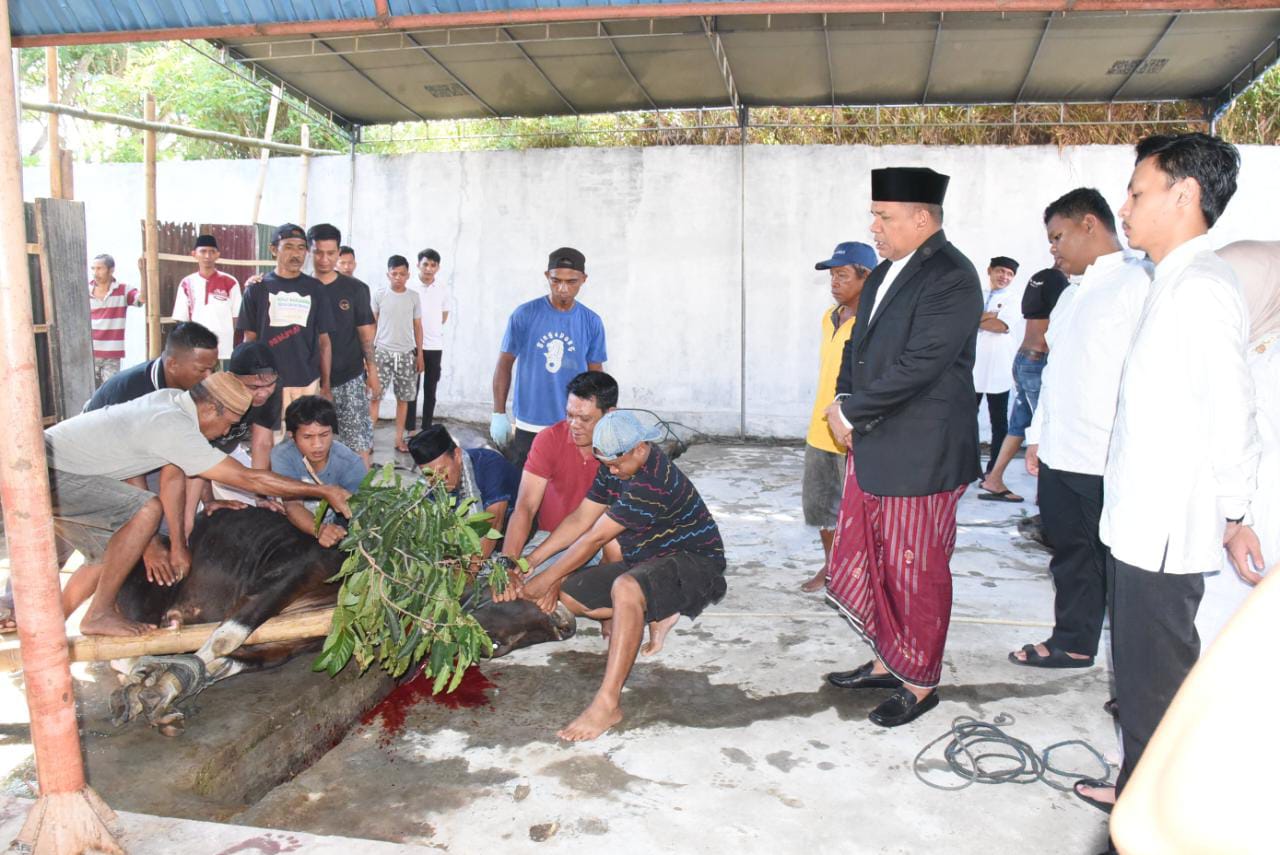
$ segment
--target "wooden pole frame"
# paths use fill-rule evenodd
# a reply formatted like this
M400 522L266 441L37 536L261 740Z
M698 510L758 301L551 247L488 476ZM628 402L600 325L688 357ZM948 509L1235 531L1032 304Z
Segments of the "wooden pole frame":
M67 198L63 183L63 168L58 113L51 113L48 120L47 139L50 173L50 197L57 199ZM59 103L58 47L46 47L45 52L48 102L55 104Z
M160 355L162 338L159 272L159 243L157 213L157 145L156 132L154 128L145 131L144 157L145 209L144 246L146 273L146 310L148 341L148 359L154 359ZM144 99L144 114L148 122L154 123L156 118L156 103L152 93L146 92Z
M269 160L271 149L264 146L261 151L258 178L249 223L254 225L258 222L262 198L264 193ZM278 85L273 87L264 136L264 141L270 141L273 135L282 92Z
M298 225L305 229L307 225L307 213L310 155L302 154L300 168L300 190ZM303 124L300 129L301 143L304 148L309 147L310 135L309 126Z

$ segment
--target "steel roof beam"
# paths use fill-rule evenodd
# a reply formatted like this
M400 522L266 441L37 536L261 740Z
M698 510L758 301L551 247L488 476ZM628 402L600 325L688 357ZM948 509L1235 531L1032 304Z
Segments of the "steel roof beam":
M429 119L405 103L375 81L366 73L345 57L339 54L322 38L317 38L316 41L334 54L338 60L342 62L358 75L389 99L404 109L419 120L425 122Z
M406 34L407 38L416 45L418 50L430 59L455 83L459 86L475 101L479 104L493 117L499 117L498 112L450 69L426 46L417 41L413 34Z
M836 105L836 89L834 77L832 55L826 14L824 13L822 23L822 30L825 48L826 62L831 100L833 112Z
M580 115L579 110L550 79L540 66L516 39L512 37L505 27L499 29L507 39L506 43L514 47L537 73L546 84L574 115Z
M1181 17L1181 12L1174 14L1160 35L1152 45L1141 61L1137 63L1107 100L1114 101L1127 86L1152 58L1160 46Z
M640 81L623 56L617 46L612 35L603 21L600 21L599 26L623 69L642 94L652 109L659 110L658 106L646 88Z
M936 61L938 48L943 29L943 25L945 16L945 12L939 12L938 20L925 83L922 94L920 99L920 103L927 103L928 96Z
M1053 13L1050 13L1046 21L1029 64L1024 75L1017 93L1014 99L1015 104L1021 101L1031 75L1041 54L1042 49L1050 30L1053 20Z
M727 53L719 34L714 16L702 16L701 21L715 60L726 88L731 107L735 110L735 113L740 112L741 104L738 92Z

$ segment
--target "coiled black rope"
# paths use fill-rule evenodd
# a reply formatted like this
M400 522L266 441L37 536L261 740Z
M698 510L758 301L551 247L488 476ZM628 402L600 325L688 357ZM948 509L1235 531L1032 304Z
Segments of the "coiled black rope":
M950 791L961 790L975 783L986 784L1013 783L1028 784L1041 781L1060 791L1070 792L1076 780L1084 778L1108 778L1110 767L1103 755L1085 741L1076 739L1057 742L1038 752L1028 743L1012 736L1002 729L1016 723L1013 716L1001 712L991 723L968 716L954 718L950 729L925 745L913 760L913 770L919 781L932 788ZM1082 747L1097 760L1102 774L1057 768L1050 761L1051 752L1071 746ZM922 770L922 762L930 749L949 739L942 754L949 770L964 781L957 786L949 786L928 780ZM1067 783L1060 783L1049 775L1067 779Z

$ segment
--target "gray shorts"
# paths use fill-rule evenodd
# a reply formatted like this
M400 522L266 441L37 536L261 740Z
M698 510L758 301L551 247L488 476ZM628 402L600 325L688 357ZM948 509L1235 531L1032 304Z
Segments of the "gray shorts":
M338 438L351 449L359 453L369 451L373 446L373 427L370 413L368 389L365 384L365 377L362 373L353 379L332 388L333 400L337 414L338 428Z
M384 389L389 387L393 390L396 400L402 402L412 401L416 399L418 380L415 352L398 353L377 348L375 352L375 359L381 383Z
M80 550L89 561L101 559L111 537L126 524L149 502L158 498L154 494L109 477L79 475L48 468L51 494L53 519L60 563L74 550Z
M846 458L844 454L832 453L806 444L805 449L802 489L802 508L805 524L833 531L836 527L843 491Z

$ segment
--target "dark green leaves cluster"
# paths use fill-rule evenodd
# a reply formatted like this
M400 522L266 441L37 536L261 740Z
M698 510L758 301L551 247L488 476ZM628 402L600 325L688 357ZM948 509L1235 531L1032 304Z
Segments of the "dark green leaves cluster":
M349 502L352 512L348 534L339 547L349 555L333 581L341 581L333 623L313 669L336 675L353 656L362 673L375 661L392 676L399 677L414 663L425 659L425 673L433 679L433 692L455 689L468 667L492 651L492 642L477 621L463 609L463 598L478 566L483 539L501 536L489 526L490 514L476 511L473 499L458 503L438 480L404 483L390 464L371 472ZM505 573L492 573L489 582L498 591L505 582Z

